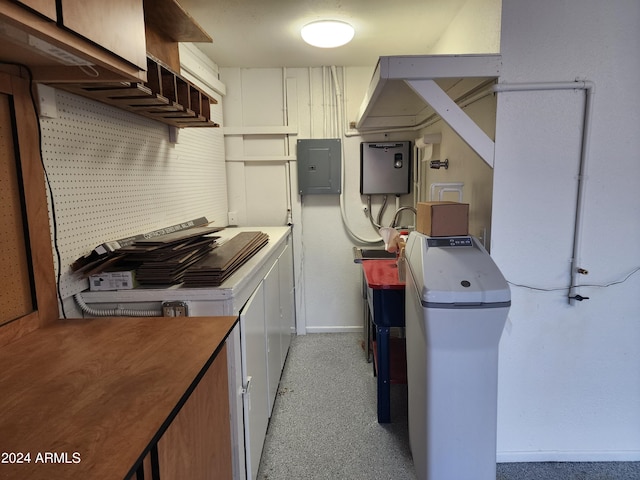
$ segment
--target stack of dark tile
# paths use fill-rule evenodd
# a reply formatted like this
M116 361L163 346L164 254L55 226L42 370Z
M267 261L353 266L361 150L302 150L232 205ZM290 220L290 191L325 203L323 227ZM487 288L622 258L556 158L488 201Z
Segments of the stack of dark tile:
M242 232L217 247L196 264L188 268L184 274L183 281L185 287L219 286L258 251L268 243L268 235L262 232L257 231L253 232Z
M118 250L118 256L127 263L136 265L136 280L143 285L163 285L180 283L187 269L204 258L215 248L218 237L210 235L222 229L218 227L197 227L148 239L138 240L131 245Z

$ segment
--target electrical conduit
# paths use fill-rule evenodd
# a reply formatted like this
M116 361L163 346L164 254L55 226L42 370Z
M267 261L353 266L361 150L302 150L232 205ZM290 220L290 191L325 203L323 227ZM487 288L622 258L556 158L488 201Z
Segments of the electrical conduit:
M132 317L155 317L162 316L162 310L144 310L122 309L118 308L112 309L96 309L88 306L84 301L80 293L74 295L74 299L82 312L92 317L111 317L115 316Z
M342 158L341 191L339 199L342 221L349 235L354 239L362 243L369 244L380 244L383 239L379 237L374 239L362 237L355 233L348 224L346 213L344 198L345 171L344 144L344 138L341 139L341 154ZM335 66L331 66L331 76L334 84L337 107L336 109L337 131L340 136L344 137L344 134L342 126L343 104L342 96L337 77L337 71Z

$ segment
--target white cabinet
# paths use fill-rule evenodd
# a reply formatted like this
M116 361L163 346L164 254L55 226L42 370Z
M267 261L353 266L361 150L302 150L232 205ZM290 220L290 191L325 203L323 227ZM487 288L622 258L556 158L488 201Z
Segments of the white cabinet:
M274 407L279 382L290 343L294 321L294 310L292 254L291 249L287 243L241 312L241 336L246 339L242 347L243 355L243 364L247 366L244 378L249 381L245 401L245 425L249 425L245 432L245 442L247 465L247 479L255 479L257 474L268 421Z
M244 383L243 389L245 436L245 449L247 478L256 479L269 417L267 374L265 331L264 300L265 299L263 282L261 282L245 305L240 315L240 325L242 365Z
M289 227L244 227L223 229L219 234L225 240L243 231L261 230L269 235L269 243L224 283L220 288L205 288L138 289L114 292L83 292L82 298L91 308L106 309L122 308L141 309L159 308L164 301L183 301L187 303L189 316L240 315L240 332L234 331L229 338L229 371L234 473L234 480L255 480L259 464L269 419L277 394L278 385L295 326L295 314L294 285L291 231Z
M269 415L270 417L274 404L282 368L281 355L281 338L280 296L279 273L279 261L278 259L263 280L265 294L264 299L264 310L266 330L266 348L267 354L266 361L268 368L268 395Z
M283 367L290 345L292 336L295 332L295 308L294 285L294 277L292 249L290 245L291 237L289 237L285 249L279 258L279 267L278 271L279 275L280 292L280 303L281 314L280 328L281 350L281 364Z

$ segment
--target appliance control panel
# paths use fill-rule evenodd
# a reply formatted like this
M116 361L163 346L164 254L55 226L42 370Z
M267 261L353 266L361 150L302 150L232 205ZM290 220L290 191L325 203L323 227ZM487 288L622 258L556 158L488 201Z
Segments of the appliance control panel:
M427 239L427 243L428 247L470 247L474 245L470 236L466 236L464 237L431 237Z

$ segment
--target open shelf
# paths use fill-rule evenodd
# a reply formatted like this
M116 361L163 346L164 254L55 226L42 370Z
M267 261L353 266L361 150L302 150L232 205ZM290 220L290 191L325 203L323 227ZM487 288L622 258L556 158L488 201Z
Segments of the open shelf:
M358 115L355 127L360 130L382 128L415 127L437 113L411 85L411 81L434 80L451 99L456 102L495 82L500 73L501 61L500 55L424 55L422 56L406 56L380 57Z
M211 104L217 104L217 100L207 95L189 82L172 71L157 59L147 56L147 83L116 82L73 84L56 84L52 86L126 110L179 128L190 127L220 127L217 123L211 121Z

